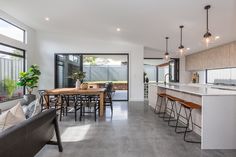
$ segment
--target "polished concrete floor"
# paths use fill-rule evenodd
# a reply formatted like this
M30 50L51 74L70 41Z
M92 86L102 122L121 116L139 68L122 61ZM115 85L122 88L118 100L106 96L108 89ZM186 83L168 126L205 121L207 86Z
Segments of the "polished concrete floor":
M56 146L50 145L46 146L38 153L37 157L236 157L236 150L200 150L200 144L192 144L184 142L182 134L176 134L172 128L168 127L166 123L156 115L153 112L145 103L139 102L116 102L114 106L114 113L112 117L109 108L107 108L106 117L94 123L93 117L86 117L86 119L81 122L75 122L73 114L63 117L63 119L60 123L60 128L64 151L60 154ZM194 137L198 135L191 135Z
M115 90L115 91L112 96L112 99L115 100L127 100L128 95L128 91L126 90Z

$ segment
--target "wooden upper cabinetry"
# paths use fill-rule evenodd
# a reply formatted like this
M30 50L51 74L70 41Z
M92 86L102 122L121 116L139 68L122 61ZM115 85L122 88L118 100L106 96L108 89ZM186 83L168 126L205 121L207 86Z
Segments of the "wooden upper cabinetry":
M223 68L232 67L236 67L236 42L235 42L228 44L200 52L196 53L186 56L186 69L189 71L201 70L210 69Z

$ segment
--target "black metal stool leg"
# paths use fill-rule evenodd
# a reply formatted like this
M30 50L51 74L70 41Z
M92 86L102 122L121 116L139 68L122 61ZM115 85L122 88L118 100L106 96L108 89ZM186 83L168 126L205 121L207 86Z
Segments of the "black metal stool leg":
M160 112L163 110L161 110L163 105L163 100L164 98L162 96L161 101L159 110L159 114L164 114L164 112Z
M174 110L173 111L174 107L174 101L170 100L171 106L170 112L169 116L166 116L162 119L165 121L167 121L169 126L170 126L169 123L171 121L177 121L174 119L173 118L175 118L175 114L174 113L174 117L172 117L172 114ZM167 106L166 110L168 108ZM166 111L167 113L167 110Z
M168 122L168 126L172 127L176 127L176 123L175 125L171 125L170 122L173 121L177 121L177 119L175 119L176 115L175 117L174 105L176 109L176 102L174 101L170 102L172 103L171 111ZM172 117L172 112L174 115L174 117ZM176 114L177 114L177 113L176 112Z
M167 111L168 99L163 101L165 102L165 107L163 116L160 118L163 118L164 121L166 117L167 116L165 116Z
M183 106L181 104L180 107L178 114L177 112L177 120L175 128L175 132L178 133L185 133L185 131L179 131L176 129L181 128L187 129L186 128L186 126L180 126L178 125L180 120L181 112ZM185 110L185 114L187 118L187 116L186 109ZM190 132L193 130L189 130L186 132ZM185 118L186 120L188 119L186 118Z
M178 127L179 120L181 112L182 106L181 104L180 107L178 114L177 112L177 120L175 128L175 132L178 133L177 129Z
M187 124L184 134L184 141L191 143L202 143L198 141L187 140L186 137L188 130L190 118L192 119L192 110L190 107L189 111L190 111L189 115L187 119ZM192 129L192 131L193 131L193 130Z
M157 96L156 105L154 111L157 115L159 113L157 112L156 112L159 105L158 106L158 101L160 96L159 95Z

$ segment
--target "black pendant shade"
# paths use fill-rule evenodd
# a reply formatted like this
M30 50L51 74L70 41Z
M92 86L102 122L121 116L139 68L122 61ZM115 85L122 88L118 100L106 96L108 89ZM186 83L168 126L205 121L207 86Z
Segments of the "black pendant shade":
M209 23L208 25L209 21L208 16L208 10L212 7L209 5L205 6L204 8L206 11L206 33L204 34L204 38L209 38L213 35L209 32Z

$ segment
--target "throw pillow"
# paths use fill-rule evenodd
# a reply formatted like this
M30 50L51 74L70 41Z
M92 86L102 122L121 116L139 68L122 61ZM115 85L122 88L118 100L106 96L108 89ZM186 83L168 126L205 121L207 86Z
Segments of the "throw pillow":
M9 110L0 115L0 132L1 132L6 129L11 127L25 120L22 119L24 118L21 118L14 116L12 112Z
M33 112L31 117L32 117L40 113L41 111L41 104L40 104L38 99L35 100L35 105L34 112Z
M27 119L31 117L32 117L32 115L35 109L36 101L36 100L32 102L28 105L26 105L26 110L25 115Z
M20 120L22 120L22 121L26 119L25 116L24 112L20 103L20 101L18 104L10 109L10 112L16 117Z

